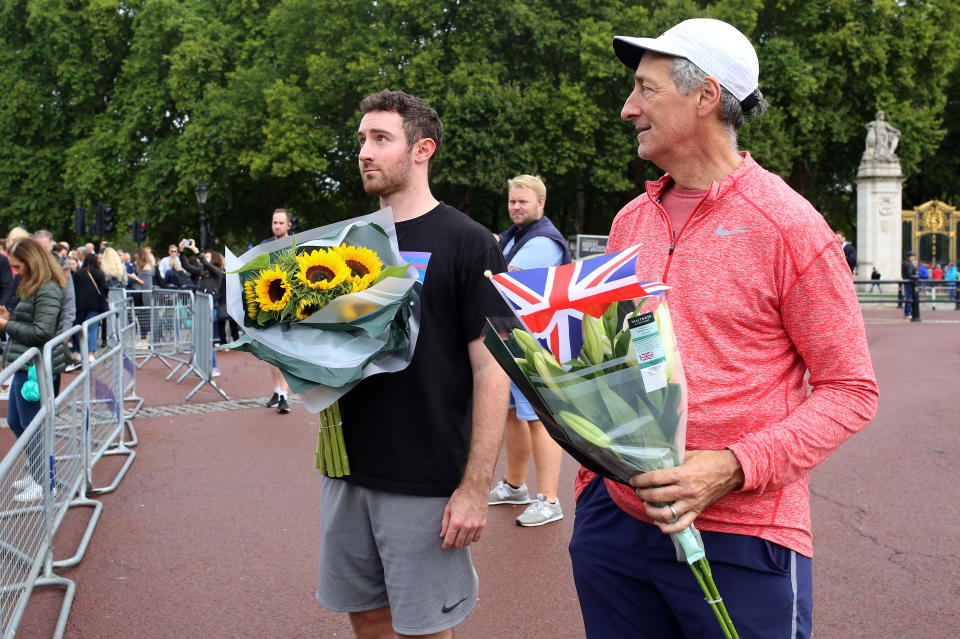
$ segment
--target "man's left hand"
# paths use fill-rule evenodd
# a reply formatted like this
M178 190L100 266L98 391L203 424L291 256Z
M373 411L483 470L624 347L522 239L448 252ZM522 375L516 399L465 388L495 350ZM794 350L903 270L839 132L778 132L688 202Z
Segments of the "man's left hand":
M440 534L443 539L442 549L465 547L476 541L480 540L481 534L486 524L488 492L481 490L471 490L461 485L454 491L445 507Z
M726 494L742 486L744 479L742 469L733 452L725 449L720 451L702 450L685 451L685 462L681 466L635 475L629 479L638 497L644 502L645 514L652 519L663 532L669 534L679 532L692 524L699 514ZM669 506L654 506L653 503L672 503L672 511ZM679 517L674 522L674 513Z

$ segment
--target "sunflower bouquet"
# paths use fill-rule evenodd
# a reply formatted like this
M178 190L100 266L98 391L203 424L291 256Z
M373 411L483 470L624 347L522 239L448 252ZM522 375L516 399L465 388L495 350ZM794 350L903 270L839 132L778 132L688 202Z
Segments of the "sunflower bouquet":
M307 320L338 297L364 291L387 276L402 276L407 269L406 265L385 268L378 254L366 247L343 244L326 248L297 247L295 243L291 246L268 256L269 266L257 269L261 262L246 266L240 272L244 290L245 326L268 326L277 322Z
M320 414L320 429L315 460L317 468L332 477L350 474L337 400L363 378L377 373L402 371L411 361L419 329L419 285L415 271L399 254L390 208L371 214L303 232L255 247L238 257L226 249L227 313L246 328L242 337L224 348L246 351L279 368L292 390L298 394L309 411Z

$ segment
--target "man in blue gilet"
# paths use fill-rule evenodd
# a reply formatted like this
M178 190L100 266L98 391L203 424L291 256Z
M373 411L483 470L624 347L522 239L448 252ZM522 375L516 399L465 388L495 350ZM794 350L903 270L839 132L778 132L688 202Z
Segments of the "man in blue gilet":
M490 492L488 504L531 504L515 521L522 526L538 526L561 519L563 515L558 499L558 489L562 450L551 438L527 401L515 385L511 385L511 398L504 436L507 456L507 473ZM556 266L570 262L570 253L564 237L544 214L546 187L540 178L532 175L522 175L509 180L508 208L513 225L500 234L500 247L509 270ZM525 481L531 451L535 462L537 485L536 500L531 499Z

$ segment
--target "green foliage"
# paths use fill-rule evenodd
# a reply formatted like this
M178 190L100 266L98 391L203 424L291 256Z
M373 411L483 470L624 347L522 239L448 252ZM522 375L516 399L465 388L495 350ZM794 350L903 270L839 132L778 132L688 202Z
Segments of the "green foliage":
M865 126L879 109L885 111L888 120L903 132L897 152L908 181L918 173L921 161L935 152L945 133L943 122L948 77L957 66L957 2L829 0L781 0L764 4L751 38L760 44L761 88L777 110L785 112L773 131L765 131L776 141L781 157L768 161L837 225L848 228L855 220L855 196L851 188L864 146ZM756 140L752 124L743 137L744 142ZM767 162L765 154L758 153L758 161Z
M147 219L154 244L199 236L199 210L192 191L201 178L211 187L205 217L223 241L238 251L266 235L270 210L281 205L293 210L302 229L370 211L378 204L362 191L356 164L358 105L362 96L386 87L406 90L432 102L445 123L445 137L432 178L434 193L496 231L506 226L506 180L522 172L542 175L548 187L547 212L564 232L606 233L615 212L661 170L636 157L632 127L618 119L632 76L614 57L610 41L615 34L654 35L690 16L728 19L752 38L761 60L761 88L773 108L740 132L740 145L806 195L837 226L849 228L855 218L853 184L868 121L881 109L902 134L898 152L906 175L906 206L934 198L958 200L956 144L960 129L957 59L957 1L885 0L672 0L648 5L624 0L517 0L506 4L473 0L169 0L58 2L0 0L0 226L48 227L59 237L75 241L71 209L107 201L117 211L115 241L125 236L129 220Z

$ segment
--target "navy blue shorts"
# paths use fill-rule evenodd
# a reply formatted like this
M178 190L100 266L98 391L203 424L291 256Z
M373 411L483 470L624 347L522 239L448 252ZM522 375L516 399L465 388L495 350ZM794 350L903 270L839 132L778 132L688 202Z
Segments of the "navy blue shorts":
M622 639L723 638L719 624L687 564L678 561L672 540L655 526L640 521L625 513L611 500L601 477L589 483L577 502L574 529L569 549L587 637L591 639ZM757 537L700 531L718 590L741 639L780 639L809 638L812 624L812 560L789 549Z

